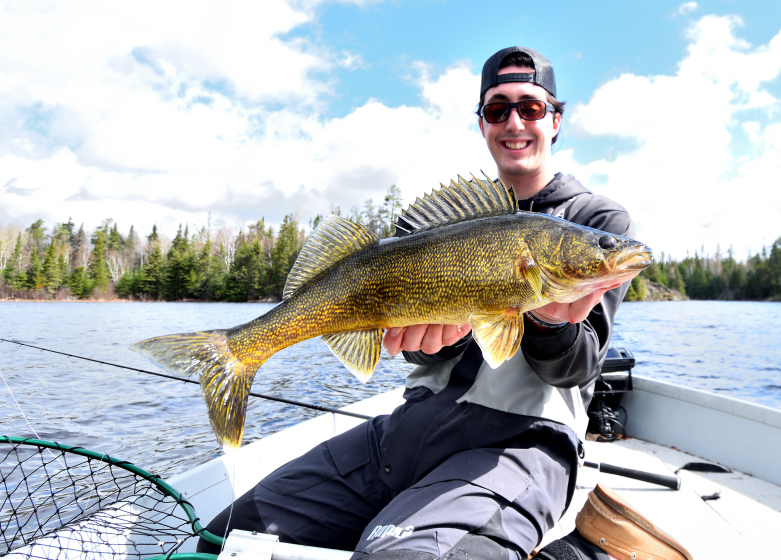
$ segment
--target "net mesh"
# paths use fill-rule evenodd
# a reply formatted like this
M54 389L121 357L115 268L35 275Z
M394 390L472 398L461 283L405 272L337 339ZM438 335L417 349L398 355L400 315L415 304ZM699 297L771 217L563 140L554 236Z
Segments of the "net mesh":
M89 451L50 442L2 436L0 440L0 473L4 495L0 504L0 555L15 558L144 558L172 554L200 527L192 510L179 494L158 478L128 463Z

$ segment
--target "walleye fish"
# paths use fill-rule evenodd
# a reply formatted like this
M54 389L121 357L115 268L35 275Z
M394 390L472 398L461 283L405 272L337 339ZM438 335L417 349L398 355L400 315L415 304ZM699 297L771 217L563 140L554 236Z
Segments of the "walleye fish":
M488 364L495 368L517 352L523 333L523 313L553 301L569 303L599 288L614 287L631 279L652 262L651 250L639 242L538 213L518 212L514 192L499 181L473 179L469 181L460 178L414 202L402 215L411 235L381 241L365 227L331 214L308 238L287 278L281 303L260 317L230 329L161 336L136 343L132 347L165 369L184 374L198 374L215 434L224 449L240 447L249 391L257 369L273 354L298 342L319 336L345 366L363 382L370 378L380 358L383 329L419 324L469 324Z

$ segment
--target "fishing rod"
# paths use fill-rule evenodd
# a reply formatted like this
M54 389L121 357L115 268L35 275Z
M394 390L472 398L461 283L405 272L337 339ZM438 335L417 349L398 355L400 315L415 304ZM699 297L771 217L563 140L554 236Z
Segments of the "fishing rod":
M35 346L17 341L0 338L0 342L6 342L42 351L79 359L100 364L152 375L178 381L200 385L197 380L182 377L118 364L45 348ZM324 412L328 412L367 420L371 420L373 417L330 407L303 402L274 395L263 394L250 391L249 395L255 397L316 410Z
M660 485L675 490L680 490L681 480L676 476L669 476L626 468L609 464L584 461L583 466L595 469L606 473ZM6 342L25 347L110 366L188 383L199 384L198 381L168 374L122 365L63 352L44 348L8 339L0 338L0 342ZM256 397L330 413L339 414L366 420L371 420L373 417L329 407L307 403L273 395L250 392L249 395Z

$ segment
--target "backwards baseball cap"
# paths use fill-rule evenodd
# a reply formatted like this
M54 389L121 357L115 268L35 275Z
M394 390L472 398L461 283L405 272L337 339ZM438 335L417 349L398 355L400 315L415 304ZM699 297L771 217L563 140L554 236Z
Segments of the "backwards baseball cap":
M553 68L549 60L539 52L529 48L515 46L502 49L490 57L483 66L481 83L480 100L487 90L499 84L509 82L530 82L542 87L555 98L556 94L555 78ZM530 57L533 62L535 73L511 73L498 75L500 64L507 56L517 52L524 53Z

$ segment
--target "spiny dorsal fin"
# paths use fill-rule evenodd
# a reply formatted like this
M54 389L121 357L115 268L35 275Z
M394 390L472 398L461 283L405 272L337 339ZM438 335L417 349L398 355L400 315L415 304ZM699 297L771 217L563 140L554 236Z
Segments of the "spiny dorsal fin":
M430 229L470 219L514 213L518 207L514 191L505 187L501 180L493 181L484 174L485 180L478 179L473 175L471 181L467 181L458 175L458 182L453 181L447 186L440 184L441 188L419 198L401 214L401 218L413 228L408 233Z
M345 219L335 214L331 214L322 221L314 232L309 236L287 278L283 293L283 299L287 299L299 288L321 272L329 268L349 255L363 248L379 242L378 236L363 226Z

